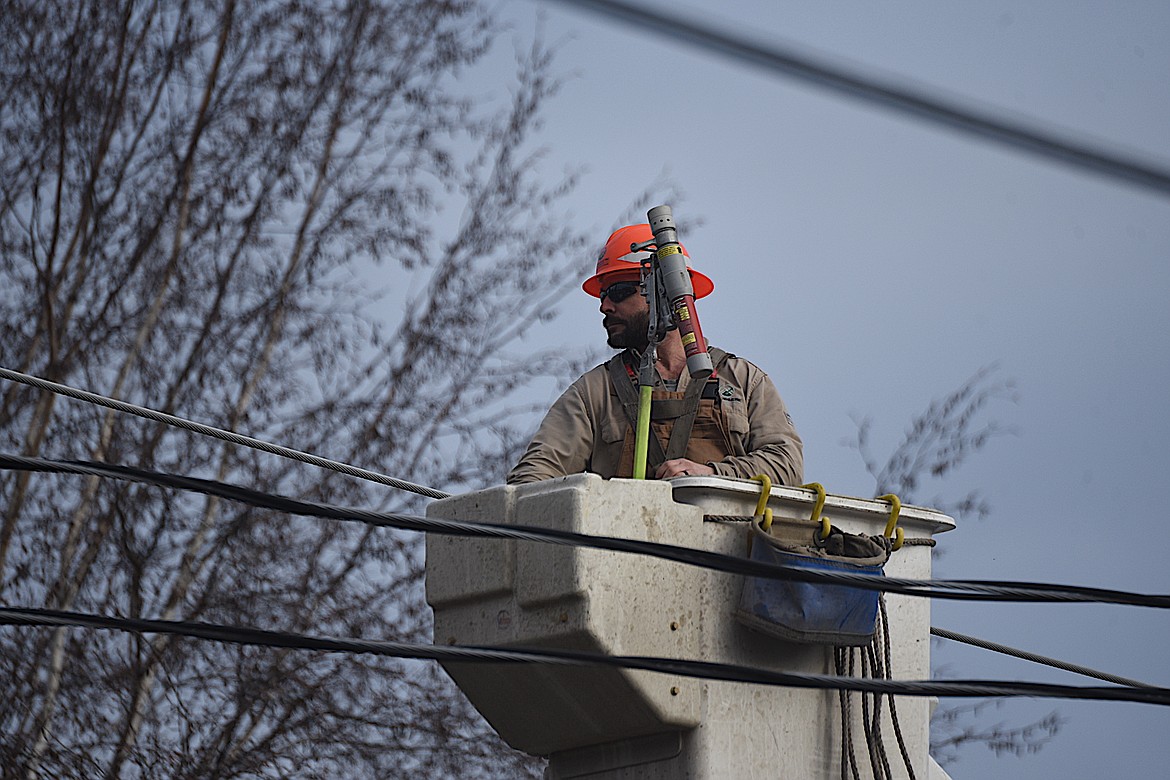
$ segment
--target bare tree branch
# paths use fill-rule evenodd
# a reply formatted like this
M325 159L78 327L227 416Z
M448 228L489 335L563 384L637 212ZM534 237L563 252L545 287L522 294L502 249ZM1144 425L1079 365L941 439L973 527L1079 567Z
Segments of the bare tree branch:
M488 52L498 25L474 0L259 0L101 1L15 0L0 7L0 122L0 363L212 424L283 441L451 491L497 481L531 419L523 391L534 379L575 374L581 361L524 347L526 332L549 317L590 259L585 240L556 209L578 174L543 182L540 149L531 147L542 107L559 89L550 50L538 40L518 58L518 76L508 105L483 105L457 93L457 75ZM0 632L0 777L536 776L540 763L506 748L435 665L216 646L187 641L6 629ZM4 473L0 478L0 590L6 602L414 641L430 639L430 613L423 598L420 541L402 534L318 523L139 486ZM211 477L312 498L384 507L417 504L416 499L136 419L125 418L12 385L0 392L0 438L6 448L51 457L89 457ZM442 235L440 207L455 199L464 210L452 235ZM373 291L420 290L399 309Z
M913 418L902 439L885 459L873 453L872 420L853 418L857 428L856 435L843 443L858 452L868 472L875 481L875 495L894 493L907 502L921 502L918 493L928 481L944 480L988 444L991 438L1013 431L983 417L994 401L1018 401L1013 381L995 379L996 366L985 366L978 371L953 392L931 402L924 411ZM985 728L974 724L988 707L999 703L986 702L973 705L952 705L939 707L932 716L930 752L942 766L959 760L959 749L980 743L998 755L1024 755L1038 751L1058 732L1064 721L1056 711L1035 722L1019 726L998 724ZM957 500L947 500L938 496L926 502L949 514L985 519L992 509L976 489Z

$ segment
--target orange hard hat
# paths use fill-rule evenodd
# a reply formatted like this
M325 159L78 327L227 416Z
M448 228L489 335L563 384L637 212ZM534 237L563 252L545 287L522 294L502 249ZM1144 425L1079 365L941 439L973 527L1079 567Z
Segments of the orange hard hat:
M649 224L644 223L620 228L609 237L597 262L595 274L586 280L582 286L584 292L599 298L601 289L613 281L641 278L641 263L652 255L648 250L631 251L631 244L642 244L653 240L653 234ZM685 248L680 244L687 265L696 299L702 298L713 292L714 284L708 277L692 268L690 258ZM606 280L606 285L602 283L603 276Z

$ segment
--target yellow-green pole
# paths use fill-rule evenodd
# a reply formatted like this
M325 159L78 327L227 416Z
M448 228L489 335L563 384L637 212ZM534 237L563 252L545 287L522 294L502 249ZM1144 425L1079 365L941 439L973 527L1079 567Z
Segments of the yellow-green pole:
M649 385L640 385L639 407L635 440L633 471L632 475L634 479L645 479L648 453L648 447L650 424L651 399L653 388Z

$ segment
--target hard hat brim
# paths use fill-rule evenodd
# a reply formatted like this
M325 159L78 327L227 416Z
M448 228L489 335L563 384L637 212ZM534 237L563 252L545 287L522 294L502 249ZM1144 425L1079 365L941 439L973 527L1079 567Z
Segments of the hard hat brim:
M626 270L616 270L592 276L583 283L582 288L585 292L595 298L599 298L601 290L608 285L618 281L642 279L640 271ZM696 300L710 295L714 288L712 280L704 274L692 268L688 268ZM605 284L601 283L604 278Z

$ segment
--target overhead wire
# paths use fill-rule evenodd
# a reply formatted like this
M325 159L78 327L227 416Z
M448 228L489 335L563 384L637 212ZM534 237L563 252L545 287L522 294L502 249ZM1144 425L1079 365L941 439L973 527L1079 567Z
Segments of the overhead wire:
M192 421L145 407L129 403L8 369L0 366L0 378L5 379L83 401L215 438L348 475L437 499L449 497L448 493L322 457Z
M1170 689L1059 685L1040 683L983 680L905 681L874 678L860 678L775 671L725 663L643 656L617 656L558 649L475 647L324 637L189 621L168 621L98 615L54 610L0 607L0 624L106 629L135 633L164 633L226 643L345 653L360 653L400 658L446 662L531 663L578 666L596 665L657 672L700 679L825 690L848 690L891 695L956 697L1036 697L1131 702L1170 706Z
M1140 594L1108 589L1040 583L960 580L921 580L778 565L720 553L655 542L587 534L524 525L472 522L375 511L312 502L263 492L218 481L150 471L122 465L77 461L64 461L0 454L0 468L25 471L93 475L203 493L257 507L298 515L357 522L403 530L461 536L476 536L539 542L640 554L731 573L807 582L827 583L913 596L972 601L1021 602L1104 603L1170 609L1170 595Z
M719 28L709 20L699 21L686 18L675 7L668 12L619 0L558 0L563 4L604 15L642 31L711 51L717 55L788 76L890 109L1079 168L1145 187L1165 195L1170 194L1170 170L1068 137L1063 137L1054 131L1003 119L1003 112L982 111L953 99L902 83L866 76L793 49L763 42Z
M1120 676L1098 671L1085 666L1062 661L1049 657L971 636L932 626L929 632L934 636L1026 660L1082 675L1130 687L1157 687L1146 683Z
M288 511L326 516L320 509L339 510L346 515L335 519L357 520L413 530L428 530L413 525L447 524L448 532L469 535L493 535L483 527L471 530L457 528L462 525L493 527L509 536L535 541L573 543L574 534L565 531L566 538L559 540L550 538L548 529L454 523L425 518L315 505L226 484L175 475L164 475L109 464L69 463L0 455L0 467L79 473L96 473L102 476L150 482L158 485L207 492L274 509L272 499L285 504ZM153 410L27 375L0 367L0 377L200 433L363 478L437 498L445 497L449 494L294 450L207 426ZM1154 687L1144 683L943 629L932 627L930 632L936 636L1118 684L1136 687ZM719 554L677 548L674 555L640 551L644 553L727 571L751 567L752 562L730 557L725 561L711 561L710 556L720 558ZM881 583L848 582L855 586L895 585L889 590L910 595L962 598L962 594L943 594L919 588L940 584L947 586L962 582L893 580L881 577ZM575 542L582 545L635 552L639 551L629 548L647 543L610 538L611 544L590 544L582 539ZM1018 589L1034 589L1038 583L977 583L981 588L1011 585L1016 595L1027 596ZM791 579L800 578L801 572L741 572L765 576L780 576ZM304 509L317 511L299 512L297 507L287 507L290 500ZM1040 598L1049 601L1066 601L1071 599ZM1106 591L1111 599L1120 592ZM846 581L852 576L866 577L866 575L843 575ZM225 492L218 492L211 487L217 486ZM587 539L605 538L580 535ZM989 597L985 600L1010 600ZM1155 602L1144 606L1162 606ZM686 560L692 557L708 560ZM897 586L908 586L904 592ZM813 580L820 579L814 572ZM380 522L393 519L398 522Z
M565 651L456 647L305 636L213 624L106 617L56 611L0 607L1 624L72 626L135 632L169 633L214 641L338 652L357 652L417 659L616 666L702 678L806 688L824 688L916 696L1039 696L1170 704L1170 690L934 627L931 634L1114 683L1125 688L1096 688L995 681L892 681L784 673L718 663L656 658L611 656ZM924 92L856 74L801 53L761 44L702 25L614 0L564 0L725 55L985 138L1170 194L1170 172L1036 128L1028 128ZM914 595L953 598L985 597L989 600L1096 601L1168 608L1170 597L1027 583L903 580L862 575L824 576L816 572L808 578ZM433 498L445 498L451 494L413 483L0 367L2 378L273 454ZM503 537L614 549L671 546L602 537L573 540L575 534L514 526L454 522L333 507L351 519L430 532ZM73 473L95 473L105 470L104 476L165 484L168 480L147 478L144 471L86 463ZM166 475L174 479L169 486L215 493L212 481ZM261 506L259 492L226 485L225 497ZM321 516L325 506L278 497L286 507L290 501L304 509L295 513ZM729 570L716 564L717 553L698 554L710 568ZM738 569L752 569L752 561L730 558ZM759 576L782 576L776 571L741 571ZM6 456L0 456L2 468L20 468ZM968 593L939 593L936 587L955 587ZM665 558L665 551L636 550ZM900 587L883 588L865 578ZM27 466L40 459L23 459Z

